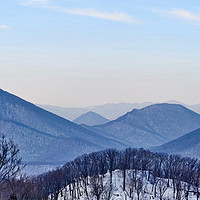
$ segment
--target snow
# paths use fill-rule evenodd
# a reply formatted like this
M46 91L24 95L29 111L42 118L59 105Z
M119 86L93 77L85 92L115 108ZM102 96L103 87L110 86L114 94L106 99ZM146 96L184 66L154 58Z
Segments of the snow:
M110 200L138 200L138 196L135 190L132 194L132 197L129 197L129 191L131 186L130 181L130 174L132 173L131 169L126 172L126 189L127 190L123 191L123 176L122 171L118 170L113 171L112 185L112 189L111 196ZM143 182L143 187L142 192L139 199L144 200L149 200L153 199L156 200L160 200L159 194L159 190L157 188L157 197L154 197L154 192L152 192L152 186L153 186L146 178L142 178ZM103 182L104 190L100 198L100 200L107 199L106 194L108 193L110 182L110 175L108 171L103 178ZM73 198L75 200L75 199L84 200L96 200L96 197L91 194L91 183L89 183L88 188L88 197L85 195L83 186L82 188L81 186L80 189L82 196L79 197L81 198ZM171 180L169 186L166 190L163 196L163 200L173 200L173 190ZM60 193L58 199L59 200L70 200L72 199L69 193L69 184L67 187L62 190L62 196L60 191ZM196 196L191 193L190 192L189 199L190 200L196 200ZM181 195L181 199L186 199L184 198L184 194L182 191ZM143 177L141 172L138 176L139 178ZM163 179L162 179L162 181L168 181Z

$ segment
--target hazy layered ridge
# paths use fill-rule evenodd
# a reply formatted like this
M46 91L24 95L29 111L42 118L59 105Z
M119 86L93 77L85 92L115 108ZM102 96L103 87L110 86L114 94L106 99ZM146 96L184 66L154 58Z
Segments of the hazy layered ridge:
M88 112L89 110L85 108L68 108L56 106L50 105L37 105L40 107L48 111L58 115L64 118L69 120L73 120L80 116L81 115Z
M131 143L133 147L143 147L147 148L152 146L159 145L179 137L183 135L200 127L200 115L180 105L170 104L156 104L139 110L134 109L134 110L119 118L106 124L97 126L89 127L89 129L111 138L117 138L124 142Z
M200 113L200 104L197 104L193 105L187 107L194 111L198 113Z
M98 134L77 125L67 120L42 109L32 104L6 92L0 89L0 132L4 134L8 137L13 139L15 143L19 145L20 152L25 162L52 163L62 163L72 159L82 154L110 147L117 148L124 147L123 145L113 140L108 139Z
M98 106L89 107L85 108L65 108L56 106L48 105L39 105L39 107L43 108L58 115L70 120L74 120L81 115L91 111L97 113L110 120L114 120L132 110L135 108L140 109L152 104L154 103L149 102L145 102L143 103L111 103Z
M78 117L88 112L93 112L97 113L106 118L110 120L114 120L123 115L133 110L134 109L140 109L150 105L156 104L152 102L144 102L142 103L115 103L117 104L112 103L103 105L90 107L86 108L66 108L57 106L47 105L39 105L39 107L54 113L60 116L70 120L74 120ZM187 108L191 110L200 114L200 104L193 105L189 105L176 101L172 100L165 103L173 104L177 104L182 105Z
M94 112L90 112L86 113L80 116L73 121L74 123L79 124L83 124L91 126L95 125L99 125L104 124L109 122L111 120L109 120L102 116Z
M184 156L187 156L200 158L200 150L199 152L200 146L200 129L195 130L175 140L169 142L163 145L149 149L156 152L174 153L178 153Z

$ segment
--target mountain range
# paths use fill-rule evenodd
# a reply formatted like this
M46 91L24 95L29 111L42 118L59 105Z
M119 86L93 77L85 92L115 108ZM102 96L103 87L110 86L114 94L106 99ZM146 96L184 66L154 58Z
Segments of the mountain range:
M89 127L85 127L92 131L112 139L116 139L125 143L129 146L136 147L142 147L147 148L168 142L196 129L200 128L200 115L188 109L181 105L175 104L165 104L157 104L146 107L142 109L135 109L132 111L117 119L106 124L95 126Z
M141 103L111 103L98 106L95 106L83 108L66 108L57 106L47 105L37 105L42 108L58 115L72 121L83 114L84 114L91 111L101 115L102 116L110 120L114 120L123 115L133 110L134 109L140 109L150 105L156 104L157 103L149 102L145 102ZM172 101L165 102L165 103L182 105L187 108L191 110L200 114L200 104L192 105L188 105L178 101L170 100Z
M81 126L43 109L14 95L0 89L0 133L6 135L7 138L12 138L18 146L20 150L20 154L23 158L23 162L30 164L55 164L55 165L64 163L82 154L109 148L121 149L127 147L138 147L149 148L149 147L161 145L182 136L199 128L200 128L200 115L188 109L181 105L175 104L159 104L151 105L141 109L134 109L126 114L114 120L104 124L92 126L84 125Z
M5 135L8 138L13 138L14 141L18 146L20 150L20 154L23 158L23 162L27 163L42 164L55 164L64 163L68 160L73 159L79 155L107 148L109 147L114 148L118 147L121 148L125 146L121 143L107 138L82 127L76 124L40 108L35 105L7 92L0 90L0 133Z
M72 121L83 114L84 114L91 111L92 112L94 112L110 120L114 120L119 117L125 114L130 111L131 111L135 108L139 109L147 106L152 104L154 103L149 102L146 102L142 103L115 103L111 103L98 106L94 106L85 108L66 108L57 106L47 105L37 105L42 108L58 115Z

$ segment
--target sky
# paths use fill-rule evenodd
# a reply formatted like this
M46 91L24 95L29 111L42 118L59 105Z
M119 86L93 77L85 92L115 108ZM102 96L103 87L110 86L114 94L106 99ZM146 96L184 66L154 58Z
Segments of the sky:
M200 90L200 3L196 0L101 0L0 0L0 88L37 104L46 104L67 107L84 107L109 103L127 102L131 103L151 101L156 102L162 102L170 100L175 100L190 104L200 103Z

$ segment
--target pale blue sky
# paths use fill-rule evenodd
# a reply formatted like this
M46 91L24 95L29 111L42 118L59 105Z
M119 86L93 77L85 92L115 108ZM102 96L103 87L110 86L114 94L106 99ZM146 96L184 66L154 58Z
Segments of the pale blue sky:
M0 0L0 87L35 103L59 105L68 107L77 106L87 106L115 102L167 101L173 99L190 104L199 103L200 99L199 87L200 80L200 3L195 0L112 0L8 0Z

